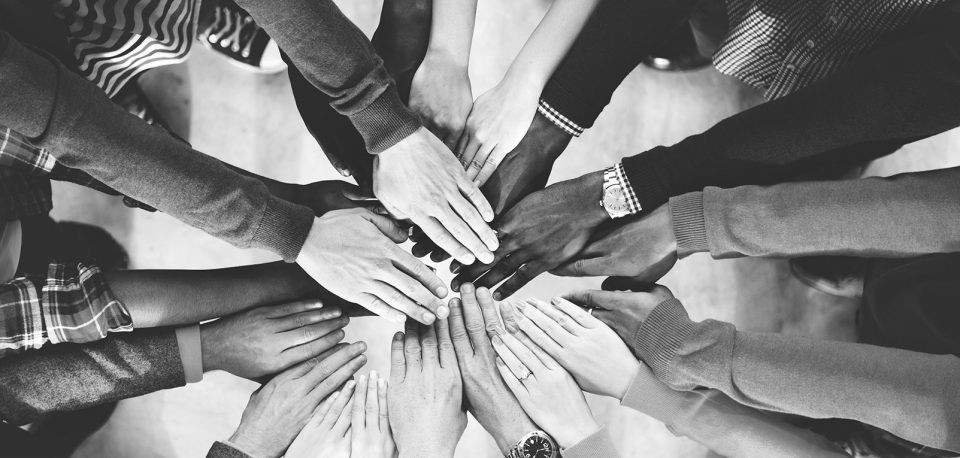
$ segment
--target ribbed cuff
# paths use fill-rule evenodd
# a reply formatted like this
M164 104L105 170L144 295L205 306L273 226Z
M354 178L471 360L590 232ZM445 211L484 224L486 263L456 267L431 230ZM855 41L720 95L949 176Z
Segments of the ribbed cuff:
M605 425L595 432L572 446L561 451L561 455L565 458L607 458L620 456L613 444L612 439Z
M251 247L263 248L278 254L287 262L294 262L303 246L315 218L313 211L304 206L296 204L274 197L267 204L264 214L251 242Z
M675 298L671 298L658 305L649 315L638 330L634 338L633 346L635 351L647 364L661 381L667 380L679 350L689 334L693 332L695 325L689 318L681 302Z
M669 202L673 229L677 244L677 253L679 258L683 258L697 252L705 252L709 251L704 215L703 198L703 192L691 192L680 196L672 197Z
M203 377L202 350L200 335L199 324L195 324L182 327L176 329L176 337L180 355L183 366L185 383L195 383L201 381Z
M382 94L362 110L350 115L350 119L363 138L367 149L372 154L377 154L391 147L414 132L422 126L421 121L404 105L400 99L395 86L390 85Z
M207 458L253 458L253 457L230 443L223 441L218 441L213 444L207 454Z
M687 410L683 395L661 382L649 371L643 368L632 381L621 401L621 405L642 413L668 425L673 424L679 416Z

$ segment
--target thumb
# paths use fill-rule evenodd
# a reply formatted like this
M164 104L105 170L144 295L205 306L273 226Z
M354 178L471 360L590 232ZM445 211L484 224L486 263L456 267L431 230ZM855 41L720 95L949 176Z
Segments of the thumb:
M562 276L575 277L598 276L603 274L601 258L580 258L564 264L550 271L551 274Z
M620 291L643 292L649 291L654 285L653 283L643 281L630 277L610 276L602 282L601 287L604 291Z
M408 239L407 231L403 230L398 224L389 218L368 211L364 213L364 218L371 222L378 229L395 243L402 243Z

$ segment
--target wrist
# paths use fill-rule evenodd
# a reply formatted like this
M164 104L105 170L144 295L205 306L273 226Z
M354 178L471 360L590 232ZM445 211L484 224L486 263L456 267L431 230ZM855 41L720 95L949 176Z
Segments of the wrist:
M579 421L573 422L568 424L556 434L551 431L550 433L556 441L561 450L569 448L575 445L591 435L598 431L602 427L589 415Z
M202 368L203 372L207 372L215 370L219 370L221 366L219 361L215 333L211 333L211 328L215 322L205 323L199 326L200 332L201 354Z
M586 210L583 221L587 226L595 227L611 219L609 215L601 204L603 193L603 170L584 175L578 179L580 181L579 188L581 191L581 204Z
M255 440L247 440L247 435L243 434L238 428L230 437L227 441L228 444L248 455L255 458L271 458L279 455L268 451L259 449Z
M618 401L622 401L630 387L640 371L640 362L634 360L632 364L629 364L619 380L616 388L612 394Z
M512 448L517 445L522 438L531 432L540 429L522 411L519 415L503 415L504 418L508 418L515 421L510 421L506 424L500 425L492 429L491 433L501 452L505 454Z
M512 93L526 94L530 96L535 97L539 100L540 95L547 82L547 78L539 75L533 71L527 71L515 68L515 66L511 66L500 83L500 86L510 89Z
M445 43L437 44L431 42L429 45L421 66L430 67L436 65L442 65L456 71L462 71L465 75L468 71L470 54L469 49L465 52L456 50L452 48Z

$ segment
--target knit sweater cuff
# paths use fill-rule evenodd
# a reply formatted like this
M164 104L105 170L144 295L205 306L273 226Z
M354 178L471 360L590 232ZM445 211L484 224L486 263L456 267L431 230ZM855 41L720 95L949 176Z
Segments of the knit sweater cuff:
M222 442L218 441L213 444L207 454L207 458L253 458L253 457L232 445L227 442Z
M391 147L414 132L422 126L421 121L402 103L395 87L391 84L376 99L363 109L350 115L350 119L364 140L368 151L373 154L377 154Z
M303 246L310 229L313 223L314 215L310 209L304 206L295 204L279 198L273 198L267 202L264 214L251 242L252 247L267 249L276 253L284 260L288 262L294 262Z
M597 431L570 447L562 450L561 455L565 458L607 458L619 456L608 430L605 425Z
M677 244L677 254L680 259L697 252L705 252L709 251L704 215L703 192L691 192L680 196L672 197L669 201L673 229Z
M633 344L635 353L639 355L661 381L668 380L682 344L695 328L695 323L690 320L681 302L674 297L659 304L649 315L637 331Z
M651 417L669 426L673 424L687 409L682 400L682 396L676 391L670 388L660 381L646 369L642 369L631 383L621 401L622 406L635 410Z

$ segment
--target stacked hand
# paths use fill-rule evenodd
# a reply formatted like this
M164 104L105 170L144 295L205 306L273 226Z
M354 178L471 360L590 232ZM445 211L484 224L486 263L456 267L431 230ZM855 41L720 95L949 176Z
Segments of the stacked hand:
M526 197L506 214L498 226L502 243L491 266L480 265L464 266L451 285L456 290L462 282L473 281L479 286L492 287L503 281L507 280L494 294L494 299L506 298L540 274L555 268L567 262L582 250L598 226L610 218L600 205L602 189L602 172L595 172L575 179L557 183Z
M388 413L386 380L379 377L376 371L371 371L368 378L362 374L357 381L357 389L354 395L350 430L351 456L375 458L391 458L395 455L396 449L390 428ZM322 453L313 456L326 457Z
M473 104L472 90L466 66L457 64L449 53L428 52L416 72L412 80L409 104L410 108L420 115L428 129L439 137L449 149L454 150L460 137Z
M315 415L322 401L351 378L354 373L367 361L362 353L365 349L365 344L357 343L334 350L323 359L312 358L289 369L274 378L251 395L250 401L243 413L239 427L229 441L242 451L257 457L278 457L283 455L299 433Z
M408 320L404 333L396 333L392 343L391 370L387 401L389 408L389 418L400 457L452 457L467 420L462 407L462 386L456 357L446 320L439 320L432 326L420 326Z
M368 208L377 213L384 213L380 203L373 196L365 194L359 186L340 180L326 180L303 185L293 185L288 200L306 206L314 211L317 217L331 211L352 208Z
M285 454L286 458L313 458L317 457L346 458L351 457L351 418L350 414L353 401L352 395L357 383L350 379L341 390L333 393L326 399L304 428L299 433Z

